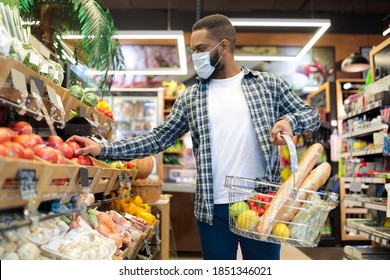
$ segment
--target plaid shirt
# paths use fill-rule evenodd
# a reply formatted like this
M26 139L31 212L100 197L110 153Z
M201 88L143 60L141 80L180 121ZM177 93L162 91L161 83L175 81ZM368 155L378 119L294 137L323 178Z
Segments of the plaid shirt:
M161 152L172 145L175 141L190 131L193 144L193 151L197 166L197 175L194 215L200 221L212 224L213 214L213 183L208 110L208 81L197 78L198 82L179 95L172 108L169 116L151 132L136 137L130 140L120 140L115 142L102 144L102 148L100 158L123 159L131 159L144 157ZM265 175L265 180L272 182L280 182L279 156L275 147L269 142L270 132L274 124L282 118L288 120L293 130L294 135L300 134L318 129L320 125L320 120L315 110L306 104L293 92L285 81L270 73L252 71L244 67L244 76L242 80L242 86L248 105L250 114L257 137L264 154L266 162Z

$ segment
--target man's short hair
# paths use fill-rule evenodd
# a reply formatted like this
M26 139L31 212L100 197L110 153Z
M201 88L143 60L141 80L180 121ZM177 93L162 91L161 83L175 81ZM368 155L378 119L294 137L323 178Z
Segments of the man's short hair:
M193 31L204 29L208 30L213 38L217 41L220 41L224 39L228 40L230 44L230 49L233 53L236 43L236 30L227 17L221 14L213 14L215 15L210 15L203 18L199 20L193 25L192 30Z

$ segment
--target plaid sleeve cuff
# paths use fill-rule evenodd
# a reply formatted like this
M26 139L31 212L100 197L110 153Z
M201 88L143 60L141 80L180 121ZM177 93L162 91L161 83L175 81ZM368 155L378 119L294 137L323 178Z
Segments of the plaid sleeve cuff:
M283 118L278 119L278 121L280 120L284 120L288 121L292 129L294 135L296 134L295 132L297 125L297 119L292 114L288 114L282 117Z
M101 144L100 142L101 148L101 152L99 157L97 158L101 159L104 159L108 157L108 155L112 153L113 146L111 142L102 142Z

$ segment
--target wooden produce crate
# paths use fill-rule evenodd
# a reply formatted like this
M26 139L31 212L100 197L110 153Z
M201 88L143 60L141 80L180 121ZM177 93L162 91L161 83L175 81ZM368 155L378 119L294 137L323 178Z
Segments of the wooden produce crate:
M45 173L43 177L39 180L39 184L40 196L42 201L57 199L62 198L64 194L81 193L81 187L76 184L79 177L79 166L76 165L69 161L67 164L54 164L42 159L38 158L36 159L40 161L45 164Z
M15 158L6 157L0 156L0 209L5 209L24 206L28 201L21 199L20 190L18 184L9 184L9 179L17 182L18 174L18 170L23 169L28 169L35 170L35 175L37 182L37 199L41 200L40 199L42 192L42 186L41 182L45 181L45 177L47 176L46 169L46 165L38 160L31 160Z
M144 239L144 235L140 235L137 239L133 240L129 245L121 254L116 256L115 255L111 258L114 260L126 260L124 259L130 260L134 260L139 252L143 244Z
M112 189L112 188L115 183L120 172L120 170L112 167L109 165L103 162L92 157L91 156L92 162L93 160L94 165L100 169L100 173L99 180L95 183L93 188L91 188L91 192L94 193L104 193L104 195L108 195Z
M84 103L80 101L76 98L70 95L69 92L66 92L66 103L64 104L65 112L70 112L70 110L73 110L79 113L80 113L80 107L82 107L85 109L86 115L87 118L90 119L92 118L92 113L95 112L96 112L93 108ZM73 118L73 116L69 114L68 114L65 119L66 123L67 122Z
M123 169L118 169L119 171L118 177L120 173L121 174L124 181L124 183L126 188L126 174L130 179L130 183L132 184L136 176L137 172L137 170ZM117 179L113 186L111 190L116 190L120 189L120 183Z
M145 242L148 243L150 243L152 239L153 238L156 231L156 229L159 225L159 220L156 219L154 223L144 232L143 231L144 241L143 240L142 245L139 251L140 251L144 250L145 246Z

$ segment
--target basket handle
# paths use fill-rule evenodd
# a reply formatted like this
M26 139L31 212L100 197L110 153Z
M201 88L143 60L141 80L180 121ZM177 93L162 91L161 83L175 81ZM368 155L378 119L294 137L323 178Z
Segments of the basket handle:
M295 145L292 139L289 135L281 133L280 135L286 140L290 156L291 170L292 172L296 173L298 170L298 159Z

